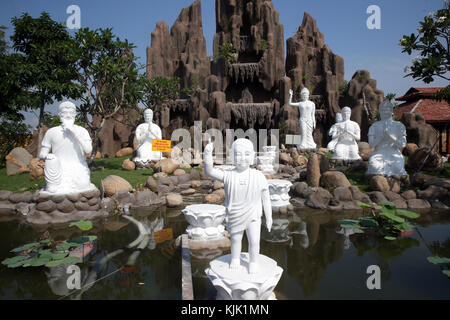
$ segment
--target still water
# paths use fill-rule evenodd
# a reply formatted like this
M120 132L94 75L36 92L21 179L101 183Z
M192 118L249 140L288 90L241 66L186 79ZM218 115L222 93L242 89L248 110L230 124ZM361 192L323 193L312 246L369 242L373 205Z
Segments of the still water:
M263 226L261 245L261 253L275 259L284 270L282 277L274 292L279 300L318 299L450 299L450 278L443 274L439 267L428 262L427 257L438 255L450 258L450 212L427 213L414 223L415 229L412 235L392 242L370 236L356 234L350 235L341 233L337 220L358 217L360 213L333 213L301 210L292 215L274 216L274 230L269 234ZM66 285L67 279L66 266L52 268L36 267L10 269L0 264L0 299L109 299L181 300L181 250L175 245L175 239L185 232L187 224L180 210L158 209L141 209L132 212L134 218L140 221L149 229L155 231L172 228L174 240L158 243L150 241L145 249L137 251L126 247L140 235L136 225L121 217L116 217L100 222L95 222L93 230L82 232L74 228L48 229L52 238L56 240L64 240L82 235L94 235L98 237L94 249L79 266L81 270L81 290L69 290ZM9 251L24 244L38 240L47 229L35 229L16 221L0 221L0 260L14 256ZM214 299L215 291L203 272L210 260L230 252L219 250L192 252L192 268L195 299L202 300ZM366 268L375 264L381 268L381 290L368 290L366 283L369 276ZM243 250L248 250L244 242Z

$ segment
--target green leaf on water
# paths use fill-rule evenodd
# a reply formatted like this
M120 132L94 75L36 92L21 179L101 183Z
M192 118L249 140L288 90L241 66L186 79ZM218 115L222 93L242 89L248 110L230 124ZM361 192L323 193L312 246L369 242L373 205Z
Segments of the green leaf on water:
M450 277L450 270L443 270L442 272L449 277Z
M358 201L357 204L358 206L364 209L369 209L373 208L372 206L366 203Z
M59 251L66 251L70 249L71 247L71 245L69 243L65 242L58 244L56 248Z
M377 204L380 206L385 207L392 209L395 209L396 207L394 203L392 202L387 201L384 201Z
M77 247L80 243L81 244L88 242L92 242L96 240L97 238L97 236L80 236L82 237L73 238L75 239L68 240L68 242L73 243L77 244L76 245Z
M82 220L82 221L70 223L69 227L75 226L79 228L79 229L83 231L87 231L93 228L93 225L91 221L86 221Z
M356 228L352 230L356 233L360 233L361 234L365 232L361 229L357 228Z
M42 266L48 263L51 259L49 258L40 257L40 258L34 259L32 260L34 261L30 263L31 268L32 267L37 267Z
M10 265L17 264L19 262L24 261L30 257L28 256L17 256L10 258L6 259L1 262L4 265Z
M391 241L397 240L397 238L389 236L385 236L384 239Z
M61 252L63 253L57 252L59 253L52 254L51 258L56 261L57 260L61 260L65 258L69 253L70 252Z
M435 257L428 257L427 259L430 263L438 265L444 264L450 264L450 259L448 258L444 258L437 256L433 256Z
M399 223L404 223L405 221L404 219L395 215L395 213L391 212L393 211L385 207L382 207L380 215L387 217L389 219Z
M58 260L54 260L49 262L44 266L49 267L56 267L60 265L67 264L72 264L78 262L79 262L79 258L73 257L66 257L66 258Z
M40 243L36 242L32 243L26 244L20 247L18 247L10 251L11 252L17 253L20 252L31 249L31 248L36 247L40 245Z
M401 209L397 210L397 214L400 215L404 216L411 219L416 219L420 217L420 214L415 213L410 211L404 210L399 210Z

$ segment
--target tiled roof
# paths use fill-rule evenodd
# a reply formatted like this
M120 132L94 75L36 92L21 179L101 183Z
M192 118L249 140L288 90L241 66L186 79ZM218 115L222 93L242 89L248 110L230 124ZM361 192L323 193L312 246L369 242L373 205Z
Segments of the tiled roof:
M395 100L400 101L405 101L414 100L418 101L421 98L429 98L433 96L436 92L444 88L445 87L414 87L409 89L407 93L403 96L395 99Z
M394 114L396 118L402 118L403 113L410 112L414 109L414 111L422 114L427 122L450 122L450 106L445 100L441 101L434 100L428 99L419 99L414 101L408 101L402 104L394 109Z

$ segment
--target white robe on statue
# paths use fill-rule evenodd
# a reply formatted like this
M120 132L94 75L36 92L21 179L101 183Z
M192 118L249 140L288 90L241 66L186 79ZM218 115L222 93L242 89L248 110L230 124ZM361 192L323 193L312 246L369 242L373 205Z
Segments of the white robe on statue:
M262 204L262 191L270 189L266 178L260 171L253 169L249 169L249 173L242 175L235 170L228 171L224 171L224 187L226 195L226 201L225 206L227 209L228 222L227 229L230 234L234 234L246 230L250 223L261 219L263 211Z

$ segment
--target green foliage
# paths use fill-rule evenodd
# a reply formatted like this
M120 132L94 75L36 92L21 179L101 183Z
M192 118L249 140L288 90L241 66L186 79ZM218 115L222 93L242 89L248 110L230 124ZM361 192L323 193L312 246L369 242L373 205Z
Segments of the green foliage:
M14 64L4 68L0 71L11 77L2 92L6 97L10 109L40 109L39 124L42 123L45 105L52 104L55 100L61 100L65 97L75 99L79 97L79 86L75 83L76 77L75 63L77 59L74 42L67 30L65 24L53 21L48 13L43 12L39 18L34 18L25 13L19 18L13 18L14 33L11 37L12 47L18 54L7 55L4 59L13 60Z
M8 47L8 44L6 40L5 42L5 32L2 30L8 29L4 26L0 26L0 53L5 53Z
M218 59L223 59L231 63L235 63L237 62L238 54L232 43L228 42L225 43L219 47Z
M92 162L99 145L98 134L106 120L113 117L125 107L136 107L142 95L141 76L135 63L136 58L132 50L136 47L127 40L122 41L114 36L111 28L91 30L87 28L83 28L76 33L74 38L75 48L74 52L78 58L76 62L77 70L77 80L81 86L81 104L78 109L80 117L90 130L93 142ZM93 116L98 121L93 121Z
M149 79L144 78L140 80L143 82L143 88L142 102L147 108L154 109L169 101L179 99L183 94L190 95L190 89L181 89L181 79L177 77L170 79L163 77L156 77Z
M349 82L346 80L344 80L344 83L340 86L338 90L339 94L341 97L345 97L348 93L349 87Z
M287 122L283 119L281 118L278 124L278 126L280 137L279 136L281 143L282 143L286 141L286 136L288 133L288 126Z
M442 273L449 277L450 279L450 259L437 256L432 256L434 257L428 257L427 260L431 263L439 266L439 267L443 268Z
M79 229L83 231L87 231L93 228L93 223L90 221L85 221L81 220L83 221L74 222L69 225L69 227L75 226L79 228Z
M0 167L5 166L5 158L12 149L16 147L24 145L27 138L30 133L30 127L20 121L16 120L9 120L6 118L0 118Z
M352 229L357 233L364 233L366 232L379 234L381 236L390 241L396 240L399 235L403 232L408 232L412 231L412 225L400 216L406 217L410 219L416 219L420 217L419 214L405 210L398 210L393 202L382 202L378 204L381 208L381 210L378 214L371 205L360 202L359 201L358 204L362 209L371 209L371 216L359 218L358 220L343 220L339 221L342 228L348 228Z
M446 102L450 104L450 85L449 85L444 88L440 90L434 95L434 99L438 100L439 101L445 100Z
M258 47L259 51L265 52L269 47L267 40L263 39L261 39L258 43Z
M426 83L430 83L434 81L434 77L439 77L450 81L447 74L450 70L449 40L450 34L450 3L446 1L443 9L439 10L435 13L429 13L420 24L417 34L413 33L410 36L404 35L399 43L405 53L411 55L413 51L419 52L420 56L417 56L412 62L412 66L404 70L409 72L405 77L411 76L416 80L420 80Z
M26 267L39 267L43 266L50 267L55 267L64 264L71 264L79 262L79 258L69 256L70 252L80 246L86 243L95 241L98 237L94 236L90 236L88 237L83 237L79 239L75 239L64 241L56 241L51 238L23 245L11 250L17 256L3 260L1 263L9 268Z

